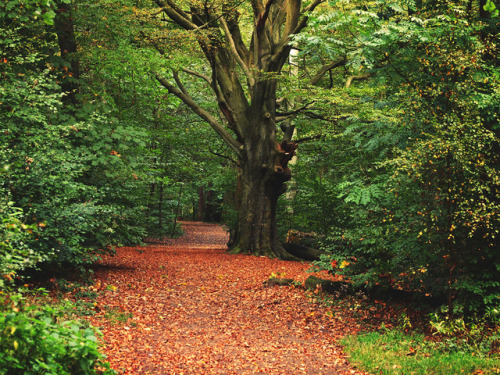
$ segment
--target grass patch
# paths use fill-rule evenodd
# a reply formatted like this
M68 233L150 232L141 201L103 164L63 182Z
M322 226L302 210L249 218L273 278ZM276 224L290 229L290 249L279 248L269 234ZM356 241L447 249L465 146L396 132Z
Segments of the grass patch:
M345 347L345 351L350 357L351 364L356 365L362 370L378 374L393 374L418 375L441 374L445 375L456 374L500 374L500 358L491 358L486 355L457 349L451 350L445 343L426 341L424 334L406 334L397 330L390 330L382 333L378 332L365 333L345 338L342 343Z
M126 323L129 319L133 318L133 314L129 312L125 312L117 308L111 308L105 307L106 311L105 316L106 319L113 324L117 324Z

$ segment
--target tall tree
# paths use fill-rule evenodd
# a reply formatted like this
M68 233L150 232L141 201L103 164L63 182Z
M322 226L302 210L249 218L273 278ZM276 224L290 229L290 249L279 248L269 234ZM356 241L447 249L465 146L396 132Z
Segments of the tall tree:
M77 45L74 27L73 10L73 5L66 0L64 1L55 1L58 8L54 20L54 24L60 49L61 57L64 61L64 69L66 73L61 84L61 88L64 94L63 101L67 104L77 105L77 100L76 96L78 89L78 85L77 80L80 74L80 65L76 55L77 51Z
M278 197L286 191L285 182L292 178L287 164L295 153L296 145L290 138L293 133L292 124L285 128L280 140L276 112L278 76L287 60L291 49L291 38L305 28L309 16L323 0L304 2L297 0L253 0L249 3L240 1L204 1L178 2L171 0L154 0L165 16L183 29L193 33L206 61L209 65L210 75L184 67L170 68L170 78L166 78L164 73L157 72L156 78L170 93L176 96L208 123L227 144L237 156L240 171L238 179L237 198L238 219L231 247L231 252L286 258L290 255L283 249L278 240L276 228L276 209ZM209 85L216 99L224 121L220 121L217 115L199 105L181 81L180 72L200 77ZM249 36L245 43L245 35Z

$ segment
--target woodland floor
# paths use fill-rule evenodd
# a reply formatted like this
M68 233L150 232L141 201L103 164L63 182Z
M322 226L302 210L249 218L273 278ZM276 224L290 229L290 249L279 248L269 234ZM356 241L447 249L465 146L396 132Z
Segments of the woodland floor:
M346 308L328 308L312 302L310 293L293 286L266 287L263 283L273 273L302 282L310 275L308 263L283 261L245 255L230 255L225 252L227 235L219 225L190 222L183 222L185 236L142 247L126 247L118 249L116 256L103 259L95 268L96 289L102 291L97 300L97 313L89 319L103 331L104 351L113 369L128 374L364 374L349 364L338 343L338 339L361 330L362 320Z

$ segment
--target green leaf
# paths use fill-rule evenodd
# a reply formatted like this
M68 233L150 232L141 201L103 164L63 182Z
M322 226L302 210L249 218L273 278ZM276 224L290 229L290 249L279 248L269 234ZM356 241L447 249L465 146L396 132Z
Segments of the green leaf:
M492 17L496 17L499 15L499 11L496 7L495 3L491 0L487 0L487 1L483 8L487 11L491 13Z
M401 6L400 4L395 2L390 2L392 3L387 4L388 7L398 13L404 13L405 11Z
M42 20L48 25L53 25L56 14L51 8L50 10L49 10L42 14Z

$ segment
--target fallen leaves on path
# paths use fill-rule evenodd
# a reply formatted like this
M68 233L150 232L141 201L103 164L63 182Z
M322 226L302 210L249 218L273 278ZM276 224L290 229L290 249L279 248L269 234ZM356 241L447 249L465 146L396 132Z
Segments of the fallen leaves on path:
M226 234L218 225L184 222L185 235L181 238L144 247L126 247L118 249L116 257L108 257L101 261L96 270L96 287L103 291L97 301L98 313L91 318L93 324L100 327L104 335L104 351L113 368L121 373L131 374L362 374L349 366L337 341L341 336L358 331L359 326L353 319L311 302L305 291L294 286L268 287L263 284L272 273L303 282L310 274L306 272L310 264L243 255L232 255L225 253Z

